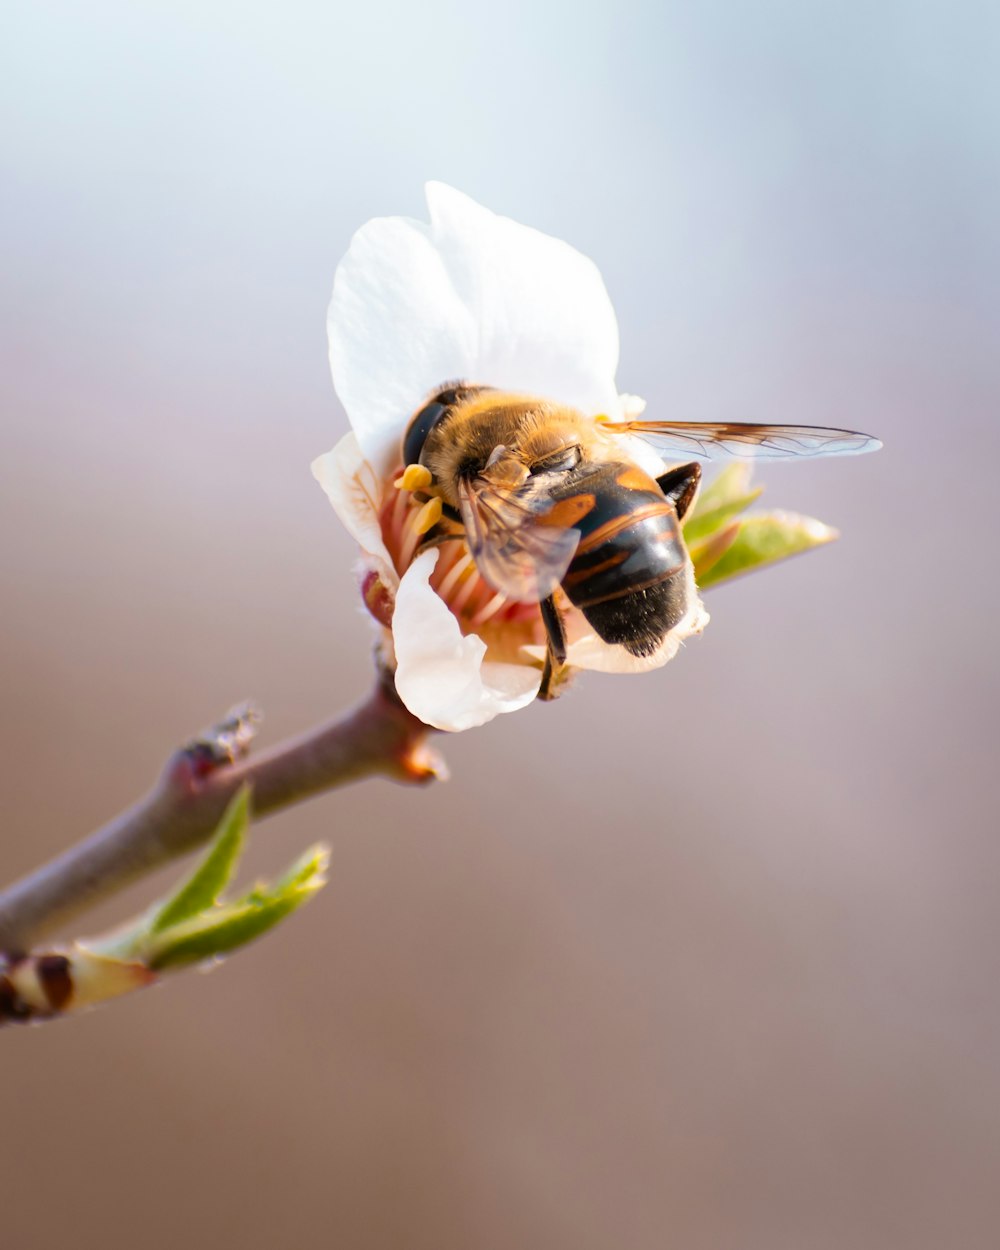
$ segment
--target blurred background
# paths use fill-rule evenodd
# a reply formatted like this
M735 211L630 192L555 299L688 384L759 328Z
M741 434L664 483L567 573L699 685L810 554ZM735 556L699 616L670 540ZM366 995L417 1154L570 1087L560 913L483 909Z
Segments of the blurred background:
M879 457L767 468L767 500L839 525L840 544L710 594L711 627L669 667L646 678L588 677L568 697L443 742L454 780L419 793L376 780L314 801L258 828L247 872L272 872L318 837L334 843L332 884L309 910L210 976L191 975L58 1027L3 1031L4 1243L24 1247L294 1246L684 1250L993 1250L1000 1235L1000 1022L996 524L1000 18L987 2L509 3L493 8L457 3L33 3L7 8L0 54L4 256L0 465L2 877L19 876L102 822L149 786L169 749L247 695L266 708L265 744L311 725L367 692L369 628L356 606L352 548L308 469L346 428L327 375L324 318L334 268L354 229L373 214L423 215L422 181L433 176L581 248L601 266L621 320L621 388L647 396L651 416L846 424L884 437ZM94 915L92 929L139 909L177 868Z

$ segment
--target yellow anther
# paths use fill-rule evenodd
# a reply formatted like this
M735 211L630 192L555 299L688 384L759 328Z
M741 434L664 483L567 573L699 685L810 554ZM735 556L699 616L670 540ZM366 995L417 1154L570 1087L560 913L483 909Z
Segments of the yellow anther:
M610 423L611 419L608 415L601 413L603 414L598 414L593 418L596 423Z
M442 515L442 500L436 497L429 500L422 506L415 519L414 526L417 533L422 535L428 532L438 523Z
M397 489L411 491L422 490L429 486L433 480L431 472L424 466L417 464L411 464L405 470L401 477L395 484Z

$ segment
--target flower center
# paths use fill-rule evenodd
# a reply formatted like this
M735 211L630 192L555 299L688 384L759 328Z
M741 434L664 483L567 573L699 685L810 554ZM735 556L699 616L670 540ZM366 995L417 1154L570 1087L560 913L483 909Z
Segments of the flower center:
M516 661L521 646L545 642L539 605L510 600L494 590L481 576L462 536L458 535L453 539L440 544L438 561L430 579L430 584L456 618L463 634L478 634L486 644L491 659ZM421 532L418 521L422 508L409 491L392 487L387 491L379 516L383 540L399 577L407 570L427 535ZM400 469L393 477L394 484L403 473Z

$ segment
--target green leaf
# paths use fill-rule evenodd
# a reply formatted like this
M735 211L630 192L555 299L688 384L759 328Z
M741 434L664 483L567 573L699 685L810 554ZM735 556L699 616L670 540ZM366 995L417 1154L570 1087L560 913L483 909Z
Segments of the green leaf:
M324 875L328 869L330 853L325 844L317 844L305 852L269 888L270 895L304 889L315 889L314 882L319 875Z
M745 573L828 543L839 537L837 531L817 520L792 513L775 511L747 517L738 522L738 532L722 555L697 577L700 588L704 589Z
M708 572L718 563L735 541L739 533L741 522L733 521L728 526L688 549L693 564L696 583L700 586L704 584Z
M752 469L751 463L747 461L737 461L726 466L709 482L701 490L693 510L688 520L702 516L715 510L748 493Z
M242 899L227 904L219 905L153 936L145 957L150 966L158 971L221 956L256 939L309 900L325 885L330 852L323 846L316 846L309 851L272 885L259 885Z
M752 504L762 493L764 488L760 486L731 496L716 506L706 509L696 505L694 512L688 515L683 524L684 538L689 547L712 536L722 529L736 516Z
M244 847L249 823L249 786L243 786L231 800L222 817L206 854L194 870L159 907L146 927L148 934L155 934L196 916L215 903L234 874Z
M325 883L330 851L322 845L311 848L271 884L260 883L242 897L226 904L218 900L235 872L248 831L250 791L246 786L232 798L201 861L168 898L125 927L86 944L95 957L134 963L152 973L225 955L259 937L309 900Z

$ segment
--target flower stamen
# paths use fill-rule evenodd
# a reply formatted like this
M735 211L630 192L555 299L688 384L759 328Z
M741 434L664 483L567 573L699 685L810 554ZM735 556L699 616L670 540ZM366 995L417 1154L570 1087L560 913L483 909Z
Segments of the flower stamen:
M505 596L497 592L489 601L472 616L470 623L473 628L480 626L490 619L508 602Z
M456 561L450 570L444 576L436 589L440 597L447 602L452 592L464 575L473 568L474 562L470 553L466 550Z
M428 533L441 519L443 510L442 499L434 497L422 505L413 523L417 534L422 535Z
M397 490L412 492L425 489L430 486L433 480L431 472L424 466L417 464L412 464L406 467L402 475L394 484Z
M409 501L404 492L400 491L393 500L390 510L389 526L392 531L401 532L403 528L407 511L409 507Z
M453 613L457 616L461 614L468 604L474 593L482 584L481 579L473 572L458 589L453 596L442 596Z
M412 562L417 546L422 535L418 531L415 525L416 514L411 511L405 518L403 522L403 528L402 541L399 553L398 564L400 572L405 571Z

